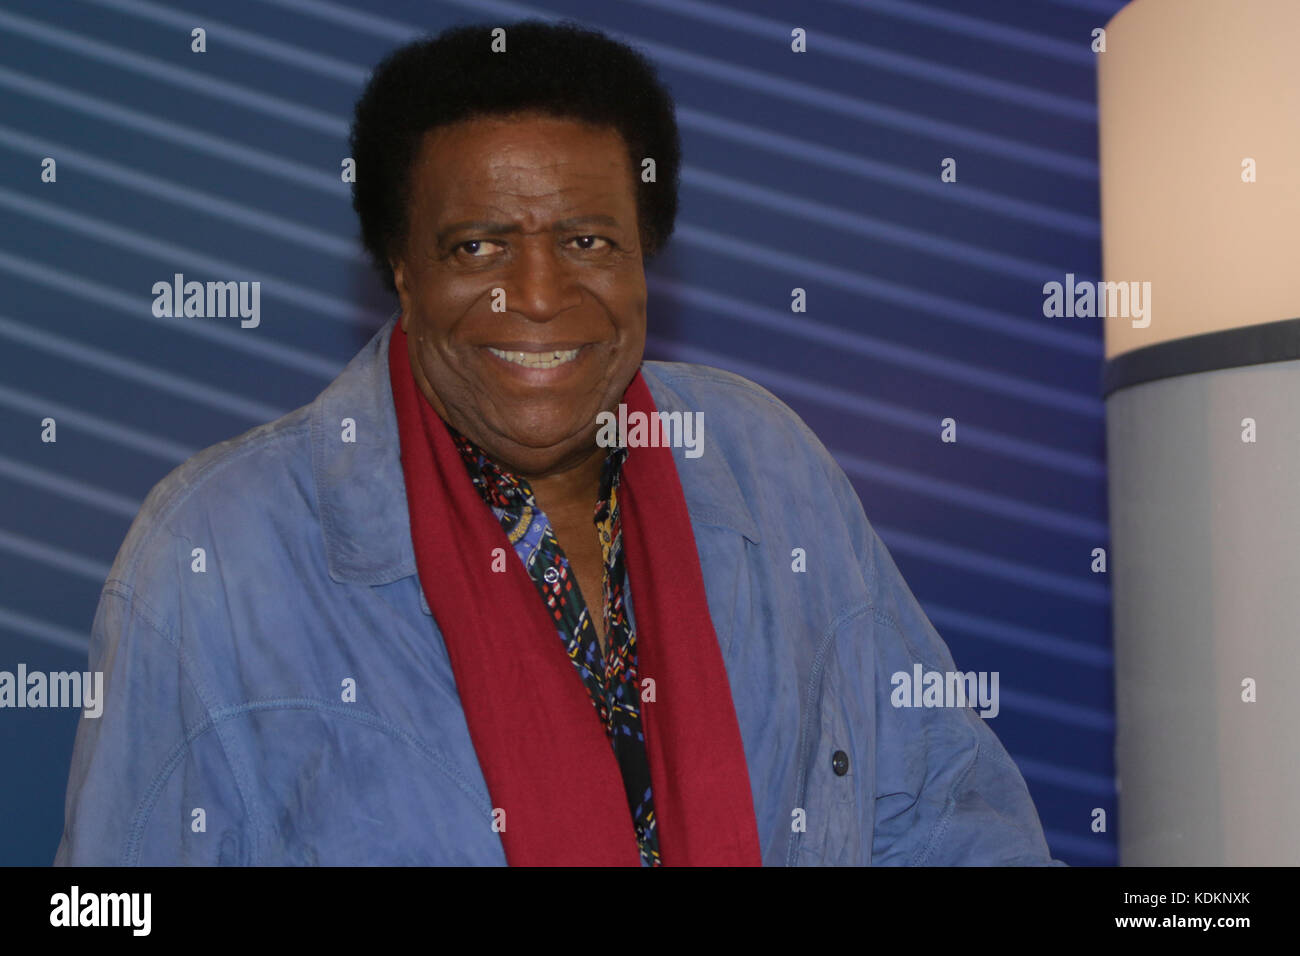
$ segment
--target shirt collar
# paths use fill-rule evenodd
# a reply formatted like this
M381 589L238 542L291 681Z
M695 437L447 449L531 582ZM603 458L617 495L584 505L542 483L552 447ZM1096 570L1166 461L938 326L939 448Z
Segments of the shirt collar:
M537 507L529 482L497 464L472 440L444 421L444 425L461 455L469 475L480 495L488 505L517 513L528 507ZM611 488L618 482L628 450L622 446L609 449L604 459L598 491L593 503L609 500Z
M385 323L312 404L310 430L316 493L330 577L337 582L381 585L417 574L401 461L397 422L388 367L388 344L397 321L396 314ZM697 458L685 459L682 448L673 450L692 524L727 528L758 544L757 524L715 439L712 451ZM662 381L655 368L662 363L646 362L641 368L657 408L663 411L689 411L680 396ZM353 420L355 441L344 441L345 419ZM421 588L421 606L429 610Z

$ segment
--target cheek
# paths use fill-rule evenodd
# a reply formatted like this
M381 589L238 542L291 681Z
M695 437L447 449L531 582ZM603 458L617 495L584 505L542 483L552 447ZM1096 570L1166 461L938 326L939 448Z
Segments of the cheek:
M463 290L444 284L433 286L423 286L414 297L413 306L418 317L418 333L426 348L430 349L454 343L456 334L462 328L475 309L476 294L471 291Z

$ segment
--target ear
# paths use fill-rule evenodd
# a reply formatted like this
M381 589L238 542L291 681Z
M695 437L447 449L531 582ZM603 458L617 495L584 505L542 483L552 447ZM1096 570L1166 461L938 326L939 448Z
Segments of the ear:
M411 310L411 299L407 282L407 275L404 261L399 258L389 258L389 265L392 270L395 285L401 308L400 322L403 333L408 333Z

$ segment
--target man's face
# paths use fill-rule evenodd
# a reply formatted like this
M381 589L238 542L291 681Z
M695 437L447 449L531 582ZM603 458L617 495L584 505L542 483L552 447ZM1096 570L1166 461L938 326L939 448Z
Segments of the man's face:
M615 409L644 355L646 294L632 171L624 142L616 131L538 114L468 120L427 133L412 171L408 237L404 251L392 263L417 383L437 413L501 464L522 474L539 477L575 466L594 451L598 412Z

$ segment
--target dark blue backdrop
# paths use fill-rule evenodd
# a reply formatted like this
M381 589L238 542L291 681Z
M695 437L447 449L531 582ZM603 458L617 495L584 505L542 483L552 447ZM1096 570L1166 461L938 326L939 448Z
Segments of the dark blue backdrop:
M1094 57L1089 35L1122 5L1118 0L620 0L557 0L543 3L326 0L6 0L0 12L0 370L0 669L80 670L100 586L146 491L186 456L312 400L395 307L360 257L347 186L339 180L352 104L371 66L403 40L459 22L569 16L638 45L656 61L677 99L685 153L680 221L668 251L649 267L651 356L729 368L770 388L804 417L852 477L868 514L962 669L1000 671L1003 707L993 726L1027 777L1055 856L1079 865L1115 863L1112 675L1108 580L1090 570L1092 548L1107 547L1100 320L1043 318L1043 282L1099 273ZM76 710L1 710L0 719L0 863L48 864L59 840ZM262 281L262 326L240 330L237 319L154 319L151 286L173 275ZM958 443L939 442L940 420L957 419ZM806 28L808 53L790 52L791 28ZM807 289L808 313L791 314L792 288ZM190 52L190 30L207 29L207 53ZM40 441L40 421L58 420L58 443ZM58 160L57 183L41 182L41 159ZM957 183L939 181L944 158L957 160ZM1095 807L1106 809L1110 832L1092 832Z

